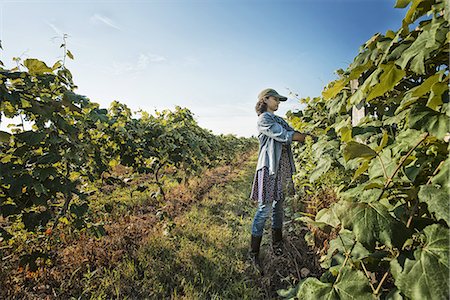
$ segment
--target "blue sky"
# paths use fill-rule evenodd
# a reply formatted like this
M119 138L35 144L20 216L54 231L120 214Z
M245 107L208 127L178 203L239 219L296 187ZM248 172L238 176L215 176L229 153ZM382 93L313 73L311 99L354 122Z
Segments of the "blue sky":
M66 32L69 36L67 43L76 60L66 62L78 87L77 91L106 108L114 99L126 104L134 111L142 109L152 113L156 110L172 109L177 105L190 108L200 125L217 133L231 133L241 136L257 135L255 106L257 93L270 86L281 94L288 95L289 89L303 97L319 96L324 86L336 77L334 71L349 66L361 46L376 32L385 33L388 29L397 30L407 10L394 8L395 0L337 0L251 1L241 0L211 1L1 1L0 39L3 47L0 58L8 68L15 66L12 57L37 58L50 65L62 58L61 37ZM276 114L283 116L288 109L296 110L302 108L298 100L292 98L281 104ZM4 128L6 121L0 127Z

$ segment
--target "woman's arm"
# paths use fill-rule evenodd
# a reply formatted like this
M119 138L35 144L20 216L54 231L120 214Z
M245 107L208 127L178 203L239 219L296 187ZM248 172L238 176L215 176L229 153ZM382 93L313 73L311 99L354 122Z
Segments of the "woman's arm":
M317 141L317 137L307 133L301 133L297 131L295 131L293 135L293 141L305 142L306 136L311 136L314 141Z
M258 120L258 131L274 139L279 142L289 144L292 142L295 131L286 130L283 126L276 122L270 115L266 114L262 114Z

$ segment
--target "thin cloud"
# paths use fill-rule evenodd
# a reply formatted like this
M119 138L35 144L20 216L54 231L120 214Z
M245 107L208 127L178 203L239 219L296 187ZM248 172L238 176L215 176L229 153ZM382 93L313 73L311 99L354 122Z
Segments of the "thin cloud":
M138 57L136 62L113 62L111 68L109 68L108 72L111 72L116 75L121 74L124 72L135 72L144 70L148 68L150 64L161 63L167 61L166 57L160 55L149 53L145 54L141 53Z
M91 22L96 23L100 22L101 23L118 30L121 30L121 28L114 24L114 23L111 19L107 17L96 13L90 18Z
M53 24L47 21L46 20L46 24L51 27L58 36L62 36L63 34L63 32L57 27Z
M185 57L183 62L182 63L183 66L187 66L188 67L192 66L196 66L200 65L200 61L195 57L190 56L186 57Z

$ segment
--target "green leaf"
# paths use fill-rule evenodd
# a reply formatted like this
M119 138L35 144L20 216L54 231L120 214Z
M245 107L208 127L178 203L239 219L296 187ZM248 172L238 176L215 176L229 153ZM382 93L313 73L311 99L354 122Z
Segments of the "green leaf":
M26 67L31 75L41 75L45 73L51 73L53 70L50 68L43 62L39 60L35 59L26 59L24 62L25 67Z
M449 172L450 166L450 158L447 158L441 167L439 171L432 179L432 183L435 184L440 185L440 186L448 191L450 190L450 179L449 181L450 175L450 170Z
M37 197L40 197L42 193L43 194L47 194L47 189L43 186L41 182L34 181L33 184L33 188Z
M441 73L437 73L429 77L418 86L410 90L410 93L411 91L413 97L420 97L430 92L431 91L431 87L437 82L438 82L441 75Z
M416 105L411 110L409 116L409 127L413 129L421 130L423 132L428 132L436 137L442 141L444 137L450 130L450 125L449 127L448 117L444 114L435 111L427 107Z
M36 145L40 143L45 139L46 135L45 133L41 133L32 131L25 131L15 135L15 139L16 138L22 142L32 146Z
M395 284L402 293L411 299L449 299L449 291L450 287L449 282L449 229L439 224L433 224L424 228L423 232L426 238L426 243L414 251L414 259L406 259L402 268L399 261L395 259L391 261L391 267L395 280Z
M52 70L55 70L61 67L62 65L61 61L59 59L57 62L56 61L52 67Z
M348 267L343 267L341 276L334 284L330 283L326 283L322 282L316 278L310 277L301 282L300 288L298 289L297 296L300 299L310 300L325 299L331 300L332 299L340 300L353 299L362 299L360 300L374 299L372 295L368 280L362 272L358 270L354 270Z
M347 103L347 109L349 109L354 105L356 105L360 103L364 99L366 95L368 90L372 87L378 84L379 84L379 77L382 70L381 68L376 68L364 82L348 100Z
M372 202L368 203L358 202L340 201L336 208L336 212L344 228L348 229L353 231L357 240L370 249L375 249L376 240L390 247L396 246L400 248L406 238L408 231L404 225L404 224L398 221L391 216L386 208L381 204L377 202Z
M377 154L375 151L366 145L356 142L352 141L348 143L347 144L343 151L343 155L345 160L347 161L352 159L361 157L366 158L372 158L376 156Z
M317 180L318 179L330 169L332 164L332 161L330 157L323 157L325 158L321 159L319 163L316 167L312 172L309 179L311 183Z
M11 216L9 215L14 215L20 213L20 209L15 205L11 204L5 204L1 206L0 207L0 214L4 217Z
M429 98L426 105L430 108L436 111L438 111L438 109L443 103L442 95L449 89L448 84L447 82L438 82L433 85L431 91Z
M46 210L42 212L24 212L22 215L22 221L24 224L26 229L31 230L29 231L34 231L37 226L45 226L51 218L51 213L47 210Z
M30 102L24 99L20 99L22 109L23 108L28 108L32 107L32 106Z
M397 0L397 1L394 7L397 8L404 8L413 0Z
M38 158L36 162L39 164L52 164L57 162L61 160L61 156L59 154L53 153L47 153Z
M412 4L407 12L405 17L403 21L402 22L403 26L410 24L420 17L424 15L431 9L431 5L434 4L434 1L426 0L412 0ZM403 0L401 4L404 4Z
M346 251L350 251L352 249L350 258L354 259L359 260L366 257L370 255L371 251L370 253L360 242L355 241L355 236L350 230L343 229L339 232L339 236L330 241L329 246L326 257L327 260L320 265L324 268L330 268L332 263L332 259L339 254L339 259L342 263L345 258ZM355 246L352 245L355 243Z
M388 134L386 130L382 130L383 132L382 138L380 142L379 147L378 145L375 149L376 152L379 152L387 145L388 141Z
M386 296L385 300L404 300L403 296L402 296L400 291L398 289L394 288L393 290L392 288Z
M397 83L401 81L406 74L405 70L400 69L395 66L394 62L391 62L385 65L381 65L380 67L383 71L380 77L379 82L370 92L367 96L366 101L368 102L375 98L383 95L387 92L392 90Z
M390 148L384 148L378 155L378 157L371 160L368 170L369 178L374 179L380 177L385 179L392 174L393 174L397 166L398 160L399 162L399 157L395 157ZM397 173L397 177L401 175ZM385 173L385 169L386 171L386 176ZM382 165L381 160L383 163Z
M72 203L70 207L70 212L74 214L79 218L81 217L87 212L88 208L88 204L85 202L80 205L76 204L77 203Z
M0 228L0 236L2 239L7 241L13 237L11 234L2 228ZM1 238L0 241L2 241Z
M394 31L390 30L388 30L385 35L387 38L394 39L396 35L396 33Z
M365 172L368 170L369 166L370 160L365 160L358 168L355 172L352 178L352 182L353 181L360 176Z
M302 216L295 219L296 221L300 221L306 224L319 228L324 231L328 231L331 229L329 224L327 224L323 222L318 222L306 216Z
M372 68L373 62L370 60L365 63L366 64L360 65L356 65L350 69L350 73L348 77L348 80L358 79L362 73L367 71L371 66Z
M347 126L346 127L342 127L340 130L341 137L341 141L345 143L346 142L350 142L352 139L352 131L351 127Z
M414 42L404 51L399 59L395 63L403 70L405 70L408 63L410 62L410 69L417 74L421 74L425 75L425 67L424 63L426 59L430 58L432 52L440 47L440 42L435 39L437 29L439 28L440 24L431 24L431 23L424 26L423 29ZM418 1L414 0L415 4ZM430 45L430 40L432 42Z
M7 143L10 141L11 134L7 132L3 131L0 131L0 142Z
M333 205L328 208L324 208L322 209L318 212L317 213L315 218L316 222L319 222L327 224L335 228L340 224L340 222L334 210Z
M448 191L442 188L438 188L432 185L421 185L418 195L420 201L426 203L429 211L435 215L437 220L441 219L448 223L450 219L449 198Z
M105 229L103 225L101 224L93 224L90 228L90 229L94 235L98 238L99 238L106 235L107 234Z
M74 58L73 54L69 51L71 50L67 50L67 56L71 59L73 60Z
M418 175L419 175L427 168L429 164L433 162L433 158L429 156L421 156L416 159L415 159L408 165L403 168L405 174L411 182L415 182ZM420 181L420 180L422 176L419 176L418 180Z

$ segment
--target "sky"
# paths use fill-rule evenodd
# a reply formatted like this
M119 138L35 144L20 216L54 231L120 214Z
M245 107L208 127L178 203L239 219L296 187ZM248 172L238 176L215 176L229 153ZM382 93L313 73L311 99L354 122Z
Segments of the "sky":
M291 90L300 97L317 97L329 82L337 78L335 70L346 69L358 52L360 47L376 33L399 29L407 9L394 8L395 0L276 0L132 1L19 1L0 1L0 38L2 46L0 57L6 68L15 67L14 57L39 59L51 66L63 57L62 36L68 34L67 45L75 60L66 59L66 66L73 74L74 83L78 86L76 92L107 108L114 99L125 104L134 111L142 109L150 113L179 106L189 108L200 125L217 134L231 134L248 137L257 135L255 106L259 91L269 87L288 97ZM275 114L283 117L288 110L298 111L302 106L295 97L289 97L288 101L281 103ZM0 129L4 131L7 122L3 117Z

